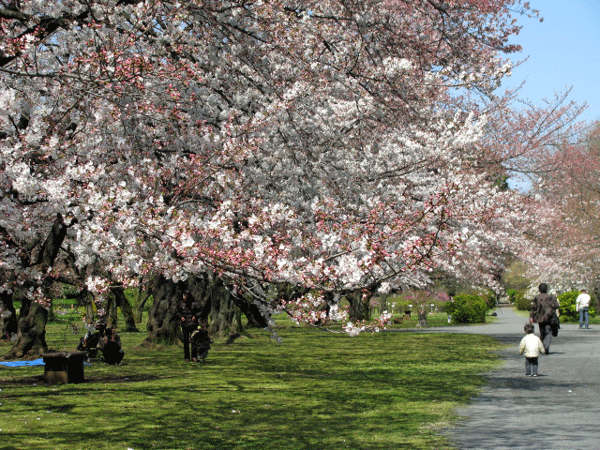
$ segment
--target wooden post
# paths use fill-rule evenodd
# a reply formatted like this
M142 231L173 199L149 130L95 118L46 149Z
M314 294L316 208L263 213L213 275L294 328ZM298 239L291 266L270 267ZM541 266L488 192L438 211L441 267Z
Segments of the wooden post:
M52 385L62 383L79 383L84 381L84 361L86 357L85 352L72 352L70 353L62 352L45 354L43 358L45 366L44 376L46 383Z

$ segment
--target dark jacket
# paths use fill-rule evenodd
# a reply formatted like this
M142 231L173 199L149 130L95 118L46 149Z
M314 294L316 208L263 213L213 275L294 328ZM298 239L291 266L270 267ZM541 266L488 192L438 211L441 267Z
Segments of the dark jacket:
M201 308L198 302L192 301L182 301L178 304L177 311L177 318L181 324L182 328L191 329L195 330L198 326L198 322L201 311Z
M119 364L122 360L124 356L124 352L122 348L120 336L113 330L109 329L106 334L106 336L101 339L101 349L103 353L104 361L108 364Z
M540 293L534 297L531 306L530 317L534 322L541 323L549 323L556 314L556 310L559 308L559 304L557 300L553 295L545 293Z

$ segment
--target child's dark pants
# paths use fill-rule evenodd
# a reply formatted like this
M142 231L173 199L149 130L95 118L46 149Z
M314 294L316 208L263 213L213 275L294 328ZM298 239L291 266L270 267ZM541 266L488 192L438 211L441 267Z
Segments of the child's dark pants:
M526 375L537 375L538 373L538 357L526 357L525 363Z

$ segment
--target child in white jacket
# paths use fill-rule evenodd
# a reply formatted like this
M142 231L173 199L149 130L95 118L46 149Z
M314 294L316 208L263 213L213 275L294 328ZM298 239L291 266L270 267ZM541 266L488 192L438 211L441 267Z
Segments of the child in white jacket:
M545 352L543 344L539 337L534 334L534 327L532 323L528 323L523 327L526 334L521 341L519 347L519 354L522 355L524 354L526 358L525 362L526 376L538 377L538 357L540 353L544 354Z

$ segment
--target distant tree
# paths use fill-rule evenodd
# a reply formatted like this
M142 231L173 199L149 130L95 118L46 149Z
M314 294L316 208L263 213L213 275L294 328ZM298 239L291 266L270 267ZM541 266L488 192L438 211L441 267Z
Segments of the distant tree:
M539 173L539 180L534 189L535 194L545 202L548 213L545 225L535 238L548 240L548 251L552 252L554 258L538 258L538 271L554 277L566 290L583 286L598 286L600 279L597 264L600 253L600 137L600 124L596 123L590 127L581 139L563 142L555 153L547 160L546 164L549 170Z

